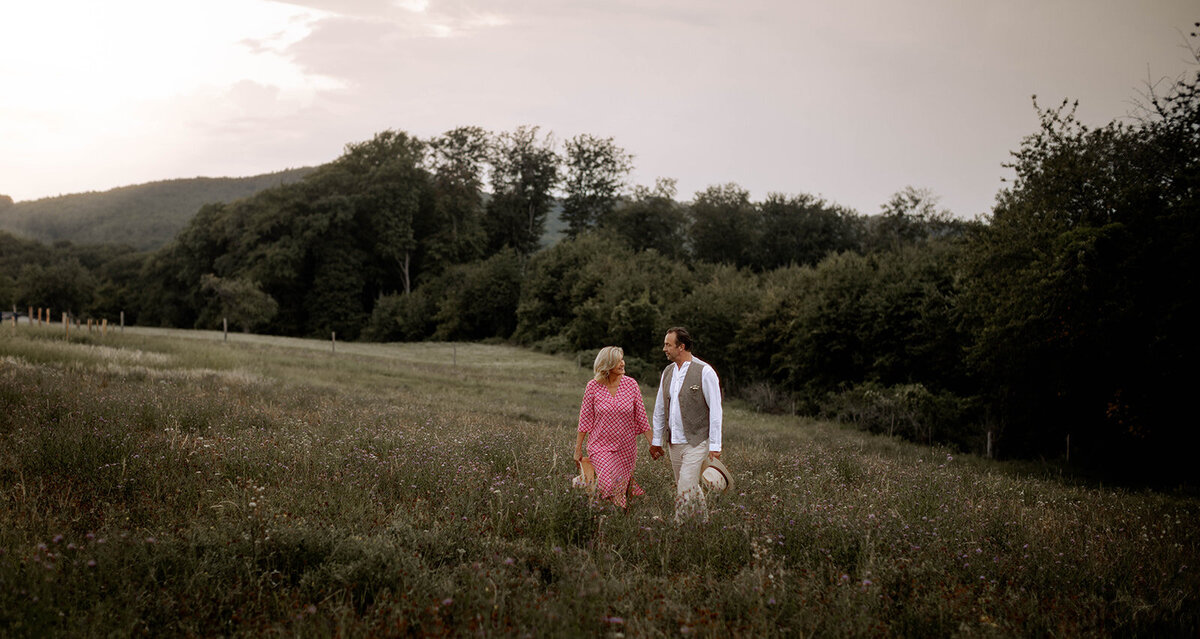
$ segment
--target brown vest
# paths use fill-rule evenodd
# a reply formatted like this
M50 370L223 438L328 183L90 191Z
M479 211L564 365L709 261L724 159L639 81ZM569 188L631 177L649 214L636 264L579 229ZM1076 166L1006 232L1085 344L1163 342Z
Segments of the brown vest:
M702 387L702 372L705 365L693 359L684 377L679 393L678 399L684 433L689 445L695 446L709 438L709 409ZM667 425L666 441L670 443L670 418L671 404L677 399L670 396L672 380L676 367L675 363L670 363L662 373L661 386Z

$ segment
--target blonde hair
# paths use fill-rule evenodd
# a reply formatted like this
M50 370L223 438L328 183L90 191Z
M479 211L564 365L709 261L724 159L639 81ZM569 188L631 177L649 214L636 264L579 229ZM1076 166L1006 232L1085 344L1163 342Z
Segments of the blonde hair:
M598 353L594 362L593 369L595 374L594 379L599 382L605 382L609 374L623 360L623 348L615 346L609 346L601 349Z

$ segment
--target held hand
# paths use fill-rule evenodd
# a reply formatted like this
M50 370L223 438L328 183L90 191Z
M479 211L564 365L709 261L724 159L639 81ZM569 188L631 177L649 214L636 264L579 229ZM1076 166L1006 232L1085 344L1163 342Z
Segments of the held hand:
M664 452L663 447L651 445L649 448L649 452L652 460L656 460L663 456Z
M581 449L577 448L574 452L573 458L578 465L583 457Z
M721 455L721 451L710 451L709 456L710 460L719 460Z

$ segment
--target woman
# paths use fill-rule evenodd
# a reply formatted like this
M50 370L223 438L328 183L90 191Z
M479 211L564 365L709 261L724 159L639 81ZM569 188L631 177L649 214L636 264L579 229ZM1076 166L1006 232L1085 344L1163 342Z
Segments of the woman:
M587 383L581 407L574 458L578 463L583 457L583 441L588 438L587 452L597 474L597 496L623 508L627 508L627 496L645 493L632 479L637 453L636 439L641 434L649 440L651 431L640 389L636 381L624 375L625 367L622 348L609 346L600 350L593 366L595 378Z

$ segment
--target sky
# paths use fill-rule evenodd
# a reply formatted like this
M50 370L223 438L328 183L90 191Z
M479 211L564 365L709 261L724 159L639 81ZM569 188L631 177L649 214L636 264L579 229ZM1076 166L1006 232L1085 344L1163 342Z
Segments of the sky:
M812 194L869 215L905 186L930 189L953 214L970 219L988 212L1010 171L1002 166L1039 121L1031 97L1045 107L1078 99L1080 120L1098 126L1133 113L1140 93L1196 70L1185 44L1200 15L1196 0L739 0L106 0L5 2L0 13L0 193L21 201L173 178L252 175L333 161L350 144L391 128L427 139L458 126L479 126L496 133L534 125L560 142L580 134L610 138L635 157L630 183L651 186L660 177L677 179L678 199L689 200L709 186L736 182L759 201L769 193Z

